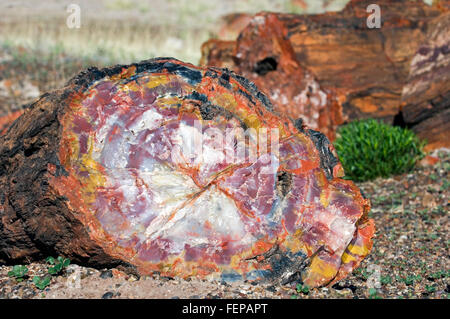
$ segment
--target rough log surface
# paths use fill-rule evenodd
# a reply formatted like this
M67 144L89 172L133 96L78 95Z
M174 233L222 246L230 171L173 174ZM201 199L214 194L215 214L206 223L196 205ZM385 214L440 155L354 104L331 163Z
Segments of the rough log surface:
M343 121L367 118L378 118L393 123L406 97L402 96L403 88L413 76L411 66L414 57L422 45L427 46L427 39L433 32L442 33L440 37L448 40L448 32L435 27L435 19L449 10L449 1L441 1L439 5L429 6L420 1L384 0L376 2L381 8L382 25L380 29L369 29L366 24L368 14L365 8L374 1L366 0L352 0L342 11L313 15L276 14L276 18L287 31L286 41L282 41L284 45L274 46L272 14L264 13L256 15L247 27L241 33L234 43L215 40L204 44L202 61L203 65L226 66L243 73L257 83L270 97L276 109L283 100L288 100L289 110L303 110L305 103L300 103L292 98L290 83L295 78L292 72L285 78L283 71L278 72L278 85L271 81L270 76L258 74L256 66L267 58L274 58L278 65L282 64L279 52L282 47L291 47L294 53L294 59L319 82L321 90L335 93L339 102L336 107L323 108L329 112L330 122L339 125ZM434 125L427 119L422 125L414 120L411 112L406 121L421 135L429 138L435 134L437 140L446 129L441 125L428 133L424 133ZM448 87L443 82L448 82L443 74L439 92L435 89L428 90L428 100L438 99L448 106ZM434 108L432 112L436 111L435 124L441 124L438 108ZM420 108L423 104L410 102L408 113L412 111L411 103ZM449 146L448 142L434 144L433 137L431 147L439 145ZM280 88L279 94L275 95L271 94L274 88ZM240 63L254 63L244 69ZM259 49L245 51L255 45ZM333 138L332 134L324 130L328 137ZM440 73L448 73L444 66ZM287 113L295 116L295 111L291 111ZM441 19L448 20L448 15ZM304 113L304 120L309 116ZM341 110L341 115L335 114Z
M407 82L403 89L402 96L402 111L405 123L410 127L422 138L428 141L427 148L432 149L442 147L450 147L450 100L450 11L434 19L430 24L426 39L417 51L412 60L409 77Z
M322 85L336 89L344 108L345 115L352 119L374 117L392 120L399 110L402 89L408 77L412 57L425 39L429 21L441 14L441 9L427 5L422 2L385 0L377 2L381 9L382 24L380 29L369 29L366 24L367 16L366 7L374 1L363 1L351 1L342 12L308 16L281 15L280 19L285 23L290 35L289 39L299 60L315 74Z
M264 13L256 15L240 35L236 42L223 42L216 40L211 40L203 45L202 50L205 56L200 63L221 67L228 67L254 82L269 98L274 106L275 110L294 119L302 118L305 124L312 129L318 129L330 139L334 141L336 126L343 123L342 114L342 108L332 91L323 89L312 74L299 63L288 37L288 31L279 19L276 14Z
M373 220L368 219L369 203L351 181L341 179L343 172L332 147L324 135L272 112L272 104L252 83L230 71L211 68L204 69L169 58L162 58L100 70L92 68L71 80L65 88L44 95L29 108L0 139L0 262L15 263L42 259L49 255L64 255L76 262L97 267L120 266L140 274L148 274L156 271L169 276L220 276L225 280L266 278L284 283L299 279L311 287L325 285L341 279L353 270L370 251L374 232ZM210 140L204 142L210 160L199 164L164 156L174 152L184 158L176 146L189 147L183 140L195 128L194 121L201 121L205 127L224 131L226 127L279 129L279 154L271 148L252 162L237 165L217 158ZM275 157L276 171L265 175L267 155ZM245 138L237 140L235 145L254 143Z

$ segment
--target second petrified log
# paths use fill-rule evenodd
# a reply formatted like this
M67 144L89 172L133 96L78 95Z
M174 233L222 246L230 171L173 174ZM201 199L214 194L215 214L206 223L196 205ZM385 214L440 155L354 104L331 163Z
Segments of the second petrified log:
M71 80L63 89L44 95L23 114L0 139L0 262L19 262L45 258L49 255L61 254L79 263L100 267L121 265L142 274L157 272L169 276L216 276L225 280L244 278L249 280L266 279L286 283L298 279L311 287L325 285L341 279L353 270L371 250L374 222L368 218L369 203L351 181L342 179L343 171L332 147L324 135L272 112L272 104L252 83L230 71L212 68L200 68L172 59L164 58L100 70L92 68ZM220 139L223 133L238 131L228 139ZM270 145L261 142L269 132Z
M375 2L381 9L381 28L368 28L367 19L371 13L366 10L373 1L367 0L352 0L342 11L313 15L276 14L264 13L256 15L235 41L220 42L216 40L206 43L203 48L202 64L215 66L224 65L245 74L254 81L266 92L276 108L283 103L283 96L288 97L289 114L296 115L295 110L303 114L303 119L310 118L309 124L313 125L315 118L304 112L304 105L292 98L291 91L295 81L299 82L300 73L286 72L286 67L275 72L279 74L275 82L268 73L264 75L258 74L258 64L268 67L284 63L279 59L282 55L289 65L298 64L320 84L320 90L336 93L338 102L337 107L326 107L322 109L328 116L332 128L344 121L368 118L379 118L391 123L399 113L401 105L406 105L403 114L407 125L411 127L422 137L431 141L430 147L450 146L448 139L442 138L444 133L448 135L448 126L439 121L442 114L440 110L442 106L448 111L448 97L449 87L447 77L448 72L444 64L434 63L433 82L439 89L430 88L423 98L428 101L440 100L441 107L434 107L425 112L427 119L415 116L412 108L419 109L430 102L412 102L408 96L413 99L423 93L422 89L414 93L402 94L405 85L411 86L417 79L414 62L425 48L436 45L428 37L440 37L441 60L447 54L448 42L448 34L443 21L448 21L448 1L440 1L438 5L430 6L420 1L384 0ZM285 37L273 31L275 18L279 29L285 28ZM286 54L280 55L280 50L287 47L293 51L294 55ZM330 130L324 131L330 138L334 138ZM442 28L435 26L440 18ZM433 121L438 127L432 129ZM286 108L280 107L281 112L285 112ZM415 91L412 87L407 91Z
M211 40L203 45L202 50L204 56L199 64L206 64L218 67L228 67L250 79L269 97L276 111L295 119L302 119L311 129L320 129L329 139L334 140L336 127L343 122L341 106L332 92L321 87L311 72L301 66L290 43L287 30L276 14L266 13L256 15L248 25L241 33L236 43L224 41Z
M434 19L430 24L426 39L418 49L412 60L408 80L402 91L402 112L405 124L413 129L421 138L426 139L428 143L427 148L430 149L442 147L450 147L450 34L450 11Z

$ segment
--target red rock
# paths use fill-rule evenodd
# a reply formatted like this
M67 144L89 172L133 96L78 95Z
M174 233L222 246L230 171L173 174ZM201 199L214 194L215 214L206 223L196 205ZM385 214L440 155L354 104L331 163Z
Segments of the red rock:
M425 166L433 166L439 162L440 160L439 158L434 156L427 155L420 161L420 165Z
M129 276L124 272L117 269L113 269L111 270L114 278L119 279L128 279Z
M373 220L368 219L369 203L351 181L342 179L343 171L332 146L323 134L293 123L287 117L272 112L269 100L246 79L226 70L196 67L173 59L154 59L131 65L100 70L92 68L71 80L65 88L40 97L0 140L0 262L18 262L44 258L49 255L63 255L75 262L96 267L122 266L144 275L157 271L164 276L212 276L227 280L243 278L250 280L265 279L285 283L299 279L311 287L330 284L349 274L370 251L374 232ZM260 134L234 135L222 142L218 138L232 130ZM263 132L269 132L269 145L264 144ZM243 149L244 158L228 156L238 154Z

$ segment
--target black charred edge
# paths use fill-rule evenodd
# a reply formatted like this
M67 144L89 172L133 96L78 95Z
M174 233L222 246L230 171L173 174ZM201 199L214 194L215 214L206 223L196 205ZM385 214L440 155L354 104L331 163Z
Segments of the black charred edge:
M187 66L175 63L176 62L185 63L172 57L162 57L142 61L137 63L133 63L128 65L117 65L100 69L96 67L91 67L81 72L72 79L68 81L67 85L74 85L86 88L93 84L93 83L106 77L110 77L121 73L124 68L136 67L136 73L148 72L153 73L161 72L165 69L170 72L178 74L196 83L200 82L202 78L202 71L194 69Z
M333 180L333 168L339 163L338 159L334 156L329 147L330 142L325 135L319 132L314 130L308 129L307 134L311 139L314 143L316 148L319 152L320 160L320 166L323 170L328 180Z
M238 93L242 95L248 99L254 106L255 102L253 98L255 98L260 101L263 106L269 111L274 112L273 106L269 99L260 91L254 83L242 76L237 74L233 71L226 68L209 67L205 74L205 75L215 79L219 78L219 83L228 89L230 87L225 83L229 81L230 77L236 81L250 93L248 93L240 89L239 88ZM219 77L219 72L221 73L220 78Z
M299 118L294 121L294 125L297 130L302 133L306 133L304 132L304 128L303 119L301 118Z
M230 112L226 110L219 106L211 104L212 103L206 102L208 103L201 104L199 107L200 112L203 120L212 120L218 116L222 115L223 116L228 120L229 120L235 116Z
M304 253L294 254L289 252L285 252L281 250L278 244L276 244L268 251L261 255L258 255L246 260L257 260L262 257L261 263L270 265L271 271L264 276L263 280L266 280L279 283L283 286L292 282L301 282L302 274L305 269L309 266L311 260L314 255L309 258Z
M213 120L219 116L224 116L228 120L234 118L239 121L241 127L245 130L247 129L247 125L239 118L236 115L220 106L211 103L206 95L198 93L197 91L193 91L191 94L184 97L185 99L189 99L200 102L197 106L204 121Z
M243 86L262 103L266 109L273 112L274 110L273 106L269 99L268 99L266 95L261 92L254 83L240 75L236 74L235 72L224 69L225 70L229 72L230 72L230 74L237 82Z
M363 198L364 199L368 199L368 198L361 188L359 189L361 194L361 195Z
M202 71L195 69L193 64L191 69L188 65L180 65L175 62L185 63L177 59L169 57L162 57L142 61L138 63L134 63L129 65L117 65L100 69L96 67L91 67L81 72L75 77L68 81L67 85L75 85L86 89L96 81L115 75L120 74L124 68L128 68L132 66L136 66L136 73L149 72L160 72L165 69L169 71L180 75L188 79L194 83L199 83L202 78ZM274 109L268 97L259 90L255 84L242 76L237 74L233 71L226 68L222 68L208 67L204 75L214 78L219 78L219 83L227 88L232 88L229 82L231 77L235 80L248 91L250 95L239 89L239 93L243 95L253 104L255 104L253 97L260 101L265 108L273 113Z

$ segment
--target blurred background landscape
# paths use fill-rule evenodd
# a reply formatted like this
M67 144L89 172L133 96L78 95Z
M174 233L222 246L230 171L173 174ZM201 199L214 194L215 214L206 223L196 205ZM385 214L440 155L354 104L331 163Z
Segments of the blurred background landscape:
M200 61L202 43L211 38L216 38L221 28L226 22L225 15L235 13L255 13L263 11L302 13L315 13L342 9L349 0L228 0L222 1L200 0L105 0L97 1L81 0L77 1L63 0L36 1L32 0L0 0L0 105L0 117L12 112L19 108L22 104L30 102L44 92L59 87L82 69L94 65L98 67L135 62L159 56L168 56L196 64ZM73 2L81 7L81 24L79 29L67 27L66 20L70 14L66 8Z
M221 17L231 13L256 13L260 11L267 11L301 13L318 13L326 11L336 11L342 9L348 1L344 0L231 0L220 1L200 0L195 1L185 0L113 0L91 1L83 0L74 2L69 0L35 1L11 1L1 0L0 7L2 13L0 39L3 46L22 46L27 49L36 50L42 54L57 55L63 53L80 58L97 60L106 64L119 63L126 63L158 56L172 56L181 60L197 64L200 57L200 47L203 42L217 35L222 22ZM66 28L67 6L73 2L81 6L81 29L72 29Z

